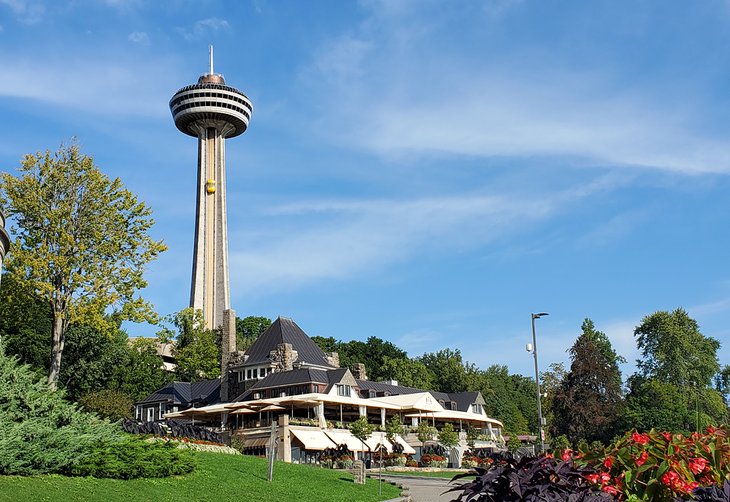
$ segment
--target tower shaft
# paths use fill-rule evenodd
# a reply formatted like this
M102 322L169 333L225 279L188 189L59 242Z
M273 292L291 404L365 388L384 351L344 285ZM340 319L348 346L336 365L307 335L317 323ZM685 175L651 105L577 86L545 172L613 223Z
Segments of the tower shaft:
M194 251L190 303L191 308L202 311L207 328L214 329L222 325L224 310L230 309L230 294L228 256L228 242L226 204L225 156L225 130L227 125L210 121L202 121L195 123L198 134L198 186Z

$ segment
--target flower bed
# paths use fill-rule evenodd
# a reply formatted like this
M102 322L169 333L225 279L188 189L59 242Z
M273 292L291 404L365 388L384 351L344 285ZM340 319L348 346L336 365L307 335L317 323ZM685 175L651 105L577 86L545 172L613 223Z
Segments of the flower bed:
M425 454L421 456L420 465L423 467L434 467L445 468L448 464L448 459L444 456L433 454Z
M700 487L722 484L730 475L730 444L727 427L715 428L709 427L705 434L694 433L689 436L653 431L647 433L629 432L603 453L591 453L574 455L577 463L595 468L599 472L587 478L603 490L622 499L634 496L640 499L669 500L678 497L687 497Z
M150 441L156 441L173 444L177 446L177 448L198 451L217 453L233 454L235 455L241 453L237 450L225 445L208 441L195 439L183 438L157 437L149 438Z

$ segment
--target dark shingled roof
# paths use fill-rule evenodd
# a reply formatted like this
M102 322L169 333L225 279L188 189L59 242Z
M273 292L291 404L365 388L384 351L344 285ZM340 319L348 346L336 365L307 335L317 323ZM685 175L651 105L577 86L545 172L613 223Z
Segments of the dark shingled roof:
M410 394L424 392L429 392L438 400L446 402L457 402L457 411L468 411L471 404L477 401L477 397L479 396L479 392L475 391L470 392L448 393L433 391L390 384L386 382L377 382L365 380L357 380L358 386L363 393L363 397L367 397L367 391L372 390L380 393L387 392L391 395L397 395Z
M233 402L238 401L245 400L256 390L274 388L290 385L294 385L308 383L319 383L328 385L327 390L329 390L333 384L340 382L345 374L348 370L344 368L329 370L324 370L313 368L301 368L288 371L271 373L261 380L260 380L249 389L234 399Z
M260 335L246 352L248 356L244 365L270 363L269 354L275 350L279 344L288 343L292 345L292 349L298 352L296 363L302 363L319 366L332 367L328 362L325 354L309 336L291 319L279 316L264 333Z
M164 402L170 402L177 405L188 406L194 404L192 403L206 405L216 403L220 401L220 379L213 379L211 380L204 380L192 383L188 382L173 382L155 392L137 403Z

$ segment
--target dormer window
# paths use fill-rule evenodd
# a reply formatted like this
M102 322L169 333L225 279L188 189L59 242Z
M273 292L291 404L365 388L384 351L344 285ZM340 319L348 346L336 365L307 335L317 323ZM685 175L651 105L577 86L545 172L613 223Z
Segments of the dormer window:
M371 388L368 392L368 397L371 398L375 398L377 395L376 391L372 389Z
M351 395L351 386L348 385L338 384L336 386L338 396L350 397Z
M457 409L457 403L455 401L451 401L450 403L451 407L451 410L456 411Z
M472 413L479 414L479 415L483 414L482 407L482 405L480 404L475 403L471 405L471 409Z

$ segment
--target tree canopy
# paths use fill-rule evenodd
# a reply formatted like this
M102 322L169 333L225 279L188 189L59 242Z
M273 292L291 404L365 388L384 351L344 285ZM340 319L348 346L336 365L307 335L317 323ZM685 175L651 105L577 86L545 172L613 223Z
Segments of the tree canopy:
M7 266L26 287L34 292L52 311L51 361L48 379L49 385L55 387L59 377L67 327L72 323L92 324L102 328L109 325L105 312L111 308L119 318L139 321L155 319L151 305L135 294L147 285L143 277L144 266L166 249L164 243L151 239L149 232L154 222L149 208L126 189L118 178L111 180L95 166L92 158L81 153L77 144L60 147L57 152L46 151L28 155L22 160L18 177L4 171L0 176L0 204L5 206L13 224L13 234L17 237Z
M191 308L187 308L166 317L167 325L158 334L160 341L167 343L176 340L173 352L176 359L176 375L179 380L191 382L220 376L220 361L221 353L219 332L206 328L202 311Z

